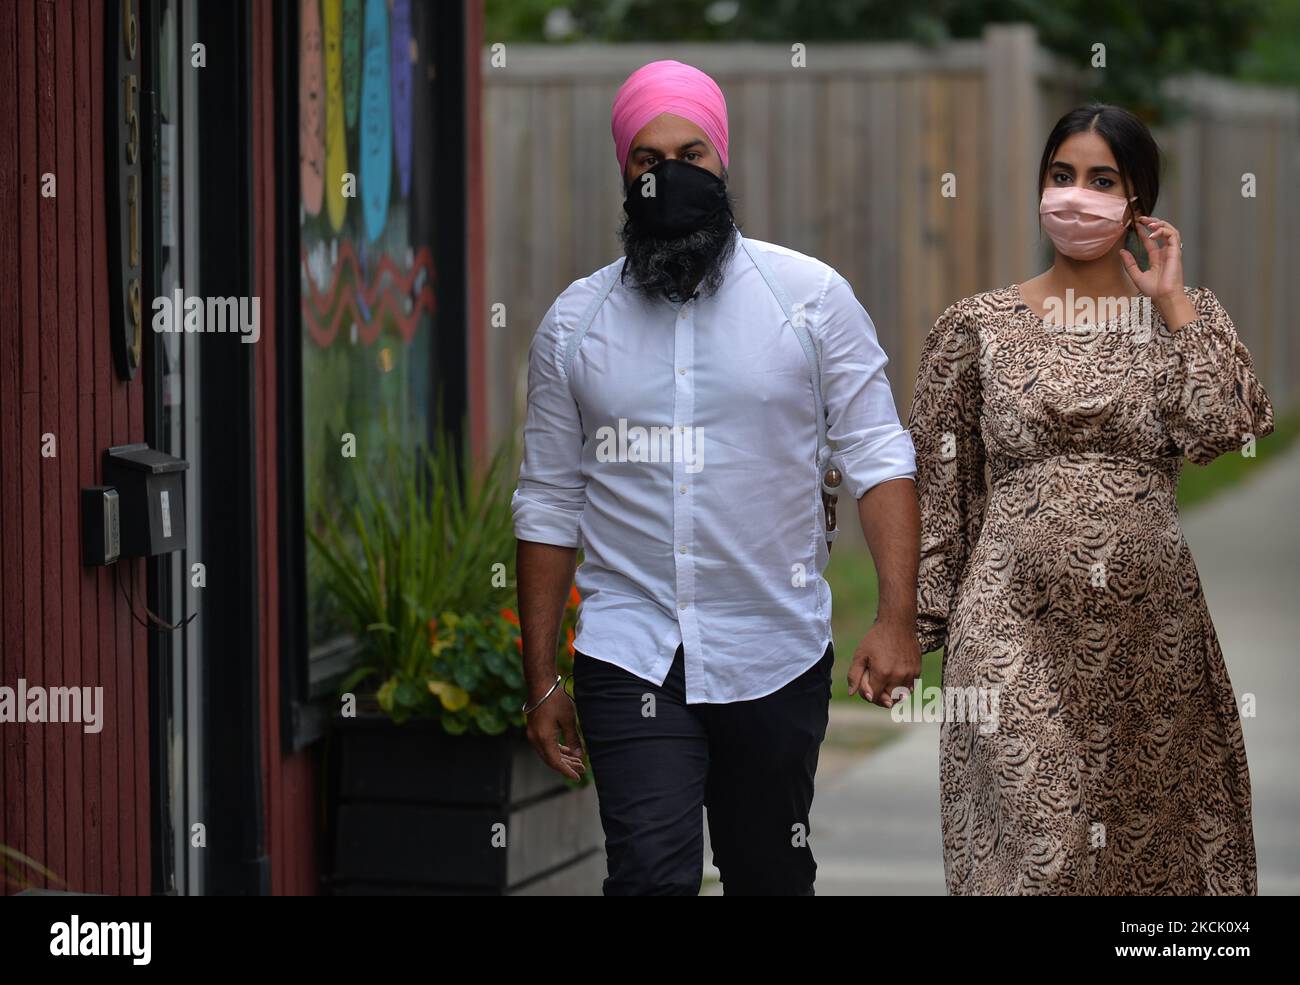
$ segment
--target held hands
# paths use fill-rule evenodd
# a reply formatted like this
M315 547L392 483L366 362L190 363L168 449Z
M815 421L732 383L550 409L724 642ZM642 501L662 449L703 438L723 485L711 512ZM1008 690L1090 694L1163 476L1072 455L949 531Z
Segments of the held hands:
M582 757L581 742L578 735L575 705L564 688L557 688L538 706L526 715L527 737L540 757L549 767L569 779L577 781L586 770Z
M1132 253L1125 249L1120 249L1120 256L1129 277L1142 293L1152 300L1171 329L1177 329L1197 318L1196 312L1184 291L1181 236L1176 228L1166 221L1150 217L1138 217L1137 222L1145 227L1145 242L1149 260L1149 270L1142 271Z
M856 649L847 677L850 695L859 694L866 700L886 708L891 707L899 697L895 689L910 690L921 671L921 655L916 636L915 625L896 621L878 621L866 634Z

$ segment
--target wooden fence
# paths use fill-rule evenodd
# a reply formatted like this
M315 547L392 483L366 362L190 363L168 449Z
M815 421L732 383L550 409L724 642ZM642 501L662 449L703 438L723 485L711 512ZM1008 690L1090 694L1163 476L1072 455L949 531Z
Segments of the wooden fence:
M817 256L844 274L871 315L887 353L900 415L907 413L921 344L939 312L958 297L1023 280L1042 270L1050 253L1038 228L1036 172L1042 145L1054 120L1086 98L1087 69L1067 67L1039 48L1032 27L991 26L982 38L930 49L907 43L818 45L807 50L806 67L793 68L788 47L765 44L515 46L484 52L488 302L505 306L488 328L490 428L497 438L520 424L525 405L526 351L539 319L566 285L620 256L621 188L608 121L614 91L633 69L656 58L677 58L712 74L727 96L730 125L730 181L745 234ZM1300 230L1294 190L1300 187L1300 94L1189 78L1170 86L1189 111L1182 121L1156 134L1169 156L1158 214L1179 226L1185 235L1189 281L1213 287L1237 322L1278 405L1294 407L1300 358L1288 315L1300 300ZM1241 197L1245 173L1256 175L1257 198ZM955 181L956 196L943 195L944 175Z

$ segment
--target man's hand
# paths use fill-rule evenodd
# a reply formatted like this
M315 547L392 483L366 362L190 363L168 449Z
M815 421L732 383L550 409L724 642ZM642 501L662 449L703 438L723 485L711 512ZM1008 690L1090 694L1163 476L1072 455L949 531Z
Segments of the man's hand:
M586 770L582 757L581 743L578 734L575 707L567 692L557 686L547 699L527 715L527 736L540 757L549 767L569 779L577 781ZM557 741L562 736L563 742Z
M848 677L850 693L887 708L895 702L893 691L899 687L911 688L920 674L921 658L916 632L916 600L920 534L920 517L914 481L908 477L881 482L868 490L858 502L861 525L877 571L880 593L877 620L856 649Z
M517 571L524 672L530 706L550 690L550 695L526 716L528 738L544 762L565 777L576 781L585 770L578 735L574 702L562 686L552 687L556 679L556 654L564 604L573 584L577 549L521 540L517 544Z
M915 632L915 625L883 620L875 624L862 639L855 652L848 674L849 695L861 694L864 699L886 708L891 707L895 699L895 688L910 689L921 673L921 655Z

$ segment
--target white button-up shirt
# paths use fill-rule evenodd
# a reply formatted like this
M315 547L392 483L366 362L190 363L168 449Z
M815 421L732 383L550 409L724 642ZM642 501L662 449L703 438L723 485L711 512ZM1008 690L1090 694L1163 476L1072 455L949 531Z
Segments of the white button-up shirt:
M819 661L831 639L831 594L821 574L828 560L817 458L818 438L809 363L779 304L738 241L718 292L680 305L647 299L629 284L616 283L578 347L570 375L565 372L566 344L591 299L616 273L622 260L568 286L546 313L530 346L524 454L512 506L517 539L585 549L575 580L581 599L574 647L660 685L683 643L687 703L741 701L771 694ZM915 475L914 448L898 417L873 324L845 279L828 265L788 249L752 240L804 318L820 353L829 445L843 467L840 516L856 513L856 500L881 481Z

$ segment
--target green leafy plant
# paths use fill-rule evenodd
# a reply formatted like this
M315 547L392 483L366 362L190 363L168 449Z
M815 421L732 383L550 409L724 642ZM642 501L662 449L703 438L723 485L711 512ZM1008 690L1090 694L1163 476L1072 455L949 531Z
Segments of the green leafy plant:
M524 723L520 708L525 700L518 619L514 611L514 540L509 475L514 459L512 448L501 446L484 469L477 469L468 455L456 456L448 439L405 456L394 447L384 468L360 478L358 502L339 519L324 517L319 532L308 530L310 542L323 567L322 585L332 594L360 643L361 662L341 683L340 694L356 690L399 724L412 718L435 718L450 733L498 734ZM558 665L563 673L571 666L571 647L576 608L576 591L565 614Z
M489 614L445 612L430 624L431 660L422 689L418 680L391 678L379 695L380 706L394 715L437 715L448 732L456 734L473 731L496 735L511 727L522 727L526 720L520 709L526 699L520 660L522 645L518 617L513 609L505 608ZM571 674L578 599L576 589L572 589L564 611L557 657L558 673Z

